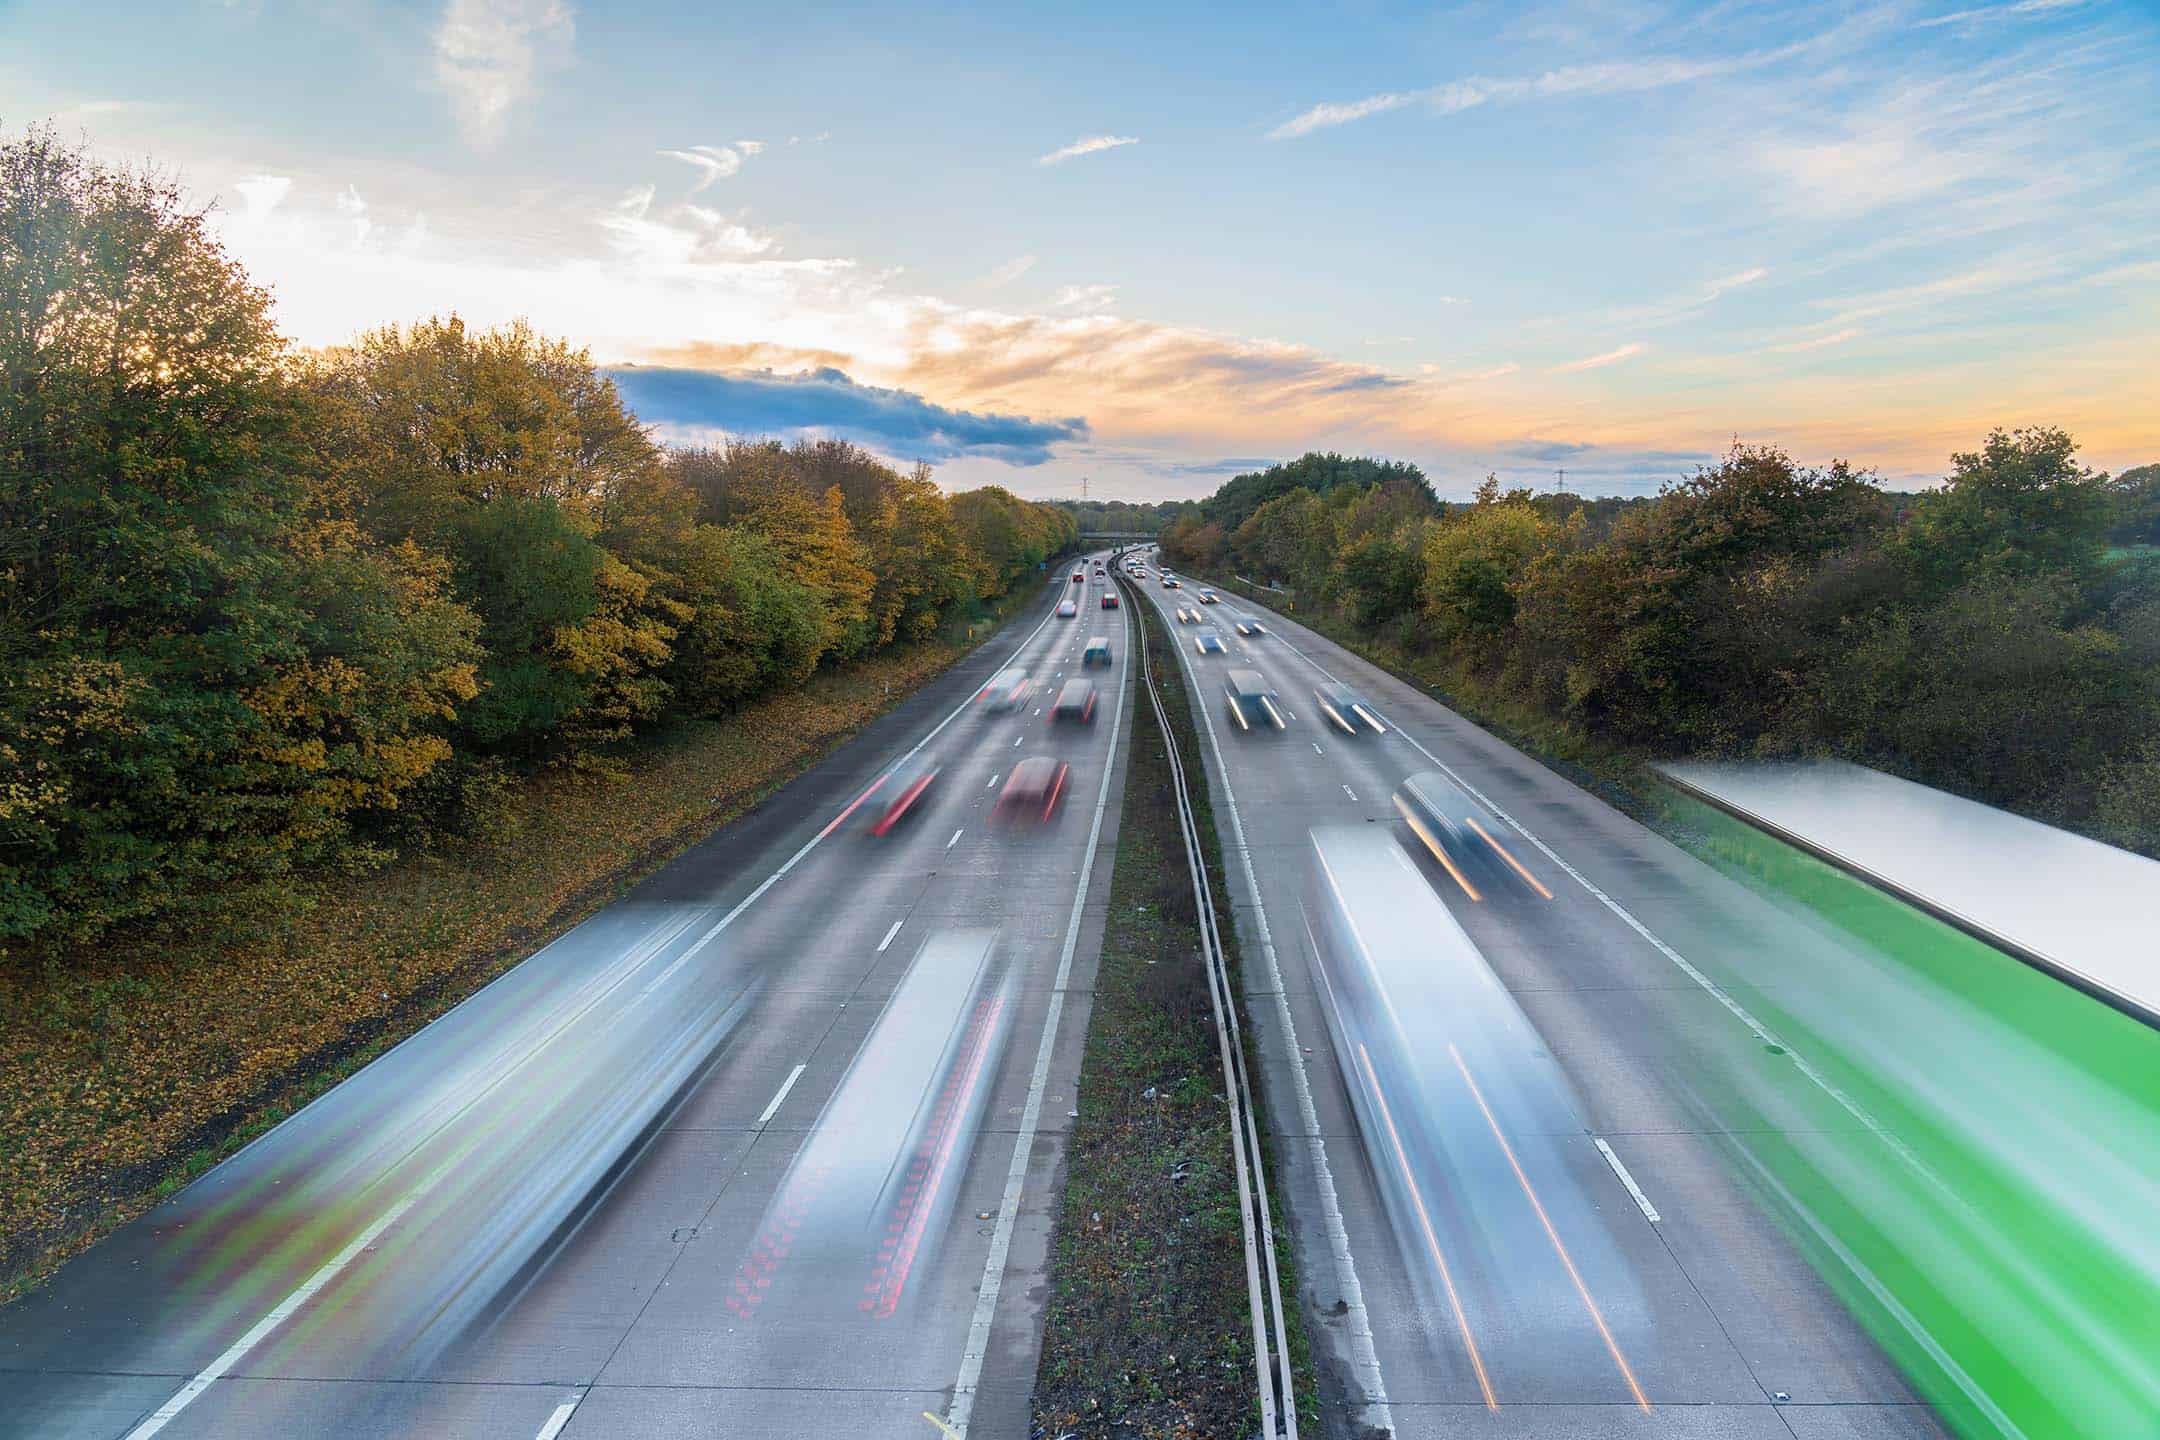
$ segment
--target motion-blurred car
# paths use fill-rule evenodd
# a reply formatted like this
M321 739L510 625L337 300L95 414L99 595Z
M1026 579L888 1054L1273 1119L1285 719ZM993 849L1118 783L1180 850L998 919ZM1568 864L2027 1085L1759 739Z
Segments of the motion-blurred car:
M1183 606L1178 606L1175 612L1176 617L1179 623L1195 623L1199 618L1198 614Z
M1086 575L1084 570L1077 570L1071 574L1071 584L1084 584L1086 579Z
M1001 670L989 681L979 695L977 700L993 711L1011 711L1023 707L1031 696L1033 683L1026 670L1014 667Z
M1270 727L1278 730L1286 728L1286 723L1276 701L1275 693L1258 671L1243 668L1230 670L1226 676L1225 691L1230 714L1242 731L1249 731L1258 727Z
M1091 668L1098 665L1107 667L1114 663L1109 640L1106 636L1094 636L1089 639L1083 654L1082 663L1084 668Z
M1173 577L1165 575L1161 582L1163 588L1170 589L1176 589L1181 588L1179 582Z
M1197 653L1205 655L1226 653L1224 639L1219 631L1211 628L1198 633L1195 643Z
M1092 723L1097 697L1097 687L1092 680L1076 678L1068 681L1061 687L1050 709L1049 723L1070 722L1084 724Z
M1100 602L1101 608L1105 610L1114 610L1119 608L1119 601L1115 591L1106 591L1101 597Z
M879 837L884 836L917 806L918 802L936 779L939 772L937 768L919 759L904 762L887 775L875 793L883 799L883 805L868 828L868 834Z
M1473 901L1483 899L1478 881L1501 880L1524 883L1548 900L1553 894L1498 839L1503 827L1459 785L1440 771L1425 771L1406 778L1393 795L1393 805L1419 842Z
M1367 729L1379 734L1386 734L1387 728L1361 696L1347 685L1334 683L1316 687L1312 693L1315 702L1322 714L1345 733L1354 736Z
M1057 609L1057 617L1062 618L1073 618L1077 616L1078 610L1076 601L1068 599L1060 604Z
M1240 636L1264 636L1267 632L1258 618L1250 614L1236 616L1233 623Z
M1011 772L991 812L991 820L996 823L1020 825L1045 823L1053 817L1065 786L1070 767L1066 763L1047 756L1031 756L1021 761Z
M1199 600L1204 604L1214 604L1219 603L1219 597L1215 591L1204 588L1197 592Z

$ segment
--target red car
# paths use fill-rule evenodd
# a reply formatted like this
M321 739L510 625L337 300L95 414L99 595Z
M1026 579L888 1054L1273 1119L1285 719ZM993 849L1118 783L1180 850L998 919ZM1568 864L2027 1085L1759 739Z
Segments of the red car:
M1105 592L1101 598L1101 608L1105 610L1113 610L1119 608L1119 601L1117 595L1113 592Z
M1013 769L991 813L991 821L1012 824L1038 824L1048 822L1054 814L1067 780L1069 765L1047 756L1034 756L1023 760Z
M880 789L885 801L883 809L867 830L872 836L883 837L910 812L938 775L937 768L918 760L903 763L888 774Z

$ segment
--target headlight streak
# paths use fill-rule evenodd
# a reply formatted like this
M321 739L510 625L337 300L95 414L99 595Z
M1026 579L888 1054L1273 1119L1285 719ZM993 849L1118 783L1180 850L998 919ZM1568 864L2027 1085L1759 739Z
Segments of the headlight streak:
M1260 697L1260 702L1267 712L1276 729L1286 729L1286 723L1269 696L1264 694Z
M1473 902L1480 902L1482 897L1449 856L1445 848L1398 794L1392 798L1397 811L1434 857L1447 871Z
M1448 1051L1523 1191L1636 1402L1642 1412L1649 1413L1653 1408L1643 1391L1537 1193L1456 1045L1450 1041Z
M1365 1046L1360 1043L1358 1053L1370 1090L1380 1114L1398 1164L1400 1175L1413 1201L1423 1237L1440 1275L1464 1345L1475 1372L1485 1405L1489 1410L1496 1411L1500 1408L1459 1295L1399 1134Z
M1521 878L1529 884L1546 900L1553 900L1553 893L1535 878L1530 871L1526 868L1479 823L1475 816L1468 816L1466 822Z

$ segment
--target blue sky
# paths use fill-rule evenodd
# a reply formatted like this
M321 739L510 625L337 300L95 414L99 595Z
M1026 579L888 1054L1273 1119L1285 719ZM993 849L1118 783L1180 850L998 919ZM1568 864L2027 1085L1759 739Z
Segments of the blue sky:
M115 159L156 158L220 208L227 243L277 293L284 325L307 345L451 307L482 323L522 316L646 372L629 396L663 434L835 432L938 467L947 482L1140 498L1205 493L1226 463L1339 447L1417 459L1453 494L1493 468L1512 481L1620 491L1653 487L1741 437L1924 480L1995 424L2064 424L2109 468L2160 458L2160 104L2160 22L2151 6L2040 0L1938 4L1228 7L762 7L758 13L556 0L72 5L20 0L0 14L0 122L52 120Z

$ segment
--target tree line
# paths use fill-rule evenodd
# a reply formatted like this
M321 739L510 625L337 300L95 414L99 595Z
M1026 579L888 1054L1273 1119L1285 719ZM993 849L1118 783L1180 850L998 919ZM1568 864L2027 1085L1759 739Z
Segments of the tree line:
M484 833L518 778L540 767L608 768L631 736L801 685L815 672L974 616L1077 536L1071 517L992 487L947 496L925 466L902 472L846 442L732 441L711 449L658 446L582 350L518 324L483 332L447 316L372 331L326 353L302 353L276 330L270 305L175 186L155 173L108 168L36 129L0 145L0 949L35 950L87 940L110 926L276 899L303 873L359 870L450 836Z
M1955 455L1939 488L1903 494L1845 462L1805 467L1777 448L1736 445L1723 461L1644 499L1604 499L1504 488L1490 475L1469 505L1443 505L1414 466L1320 454L1237 478L1166 525L1160 540L1172 563L1201 572L1229 570L1290 587L1301 610L1315 606L1481 690L1554 717L1582 733L1648 754L1839 755L2160 855L2160 551L2160 465L2109 476L2080 464L2070 435L2045 427L1991 433L1978 450Z

